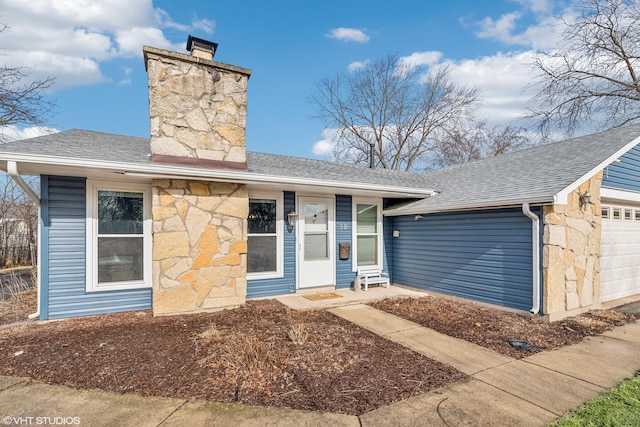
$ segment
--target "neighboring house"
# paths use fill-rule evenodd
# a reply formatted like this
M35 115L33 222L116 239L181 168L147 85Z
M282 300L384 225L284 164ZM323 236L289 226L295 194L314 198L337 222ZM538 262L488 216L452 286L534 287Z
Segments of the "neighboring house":
M41 176L39 318L48 319L152 308L156 315L197 312L241 305L248 299L319 289L352 287L358 266L376 266L388 272L393 283L486 302L517 311L538 313L552 320L599 307L602 301L640 294L640 179L640 126L632 126L422 174L371 169L315 160L249 152L245 151L246 91L250 70L212 61L216 45L190 37L187 47L191 55L144 47L144 56L149 78L151 139L76 130L0 145L0 167L14 172ZM350 245L349 257L338 249Z

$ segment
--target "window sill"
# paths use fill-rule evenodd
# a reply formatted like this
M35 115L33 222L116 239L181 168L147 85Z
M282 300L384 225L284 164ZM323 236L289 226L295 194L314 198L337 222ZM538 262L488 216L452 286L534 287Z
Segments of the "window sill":
M280 273L276 272L271 272L267 273L259 273L247 274L247 280L249 281L253 280L274 279L280 279L284 277L284 275Z
M126 290L130 290L147 289L152 288L151 284L139 282L131 283L120 282L122 283L115 283L111 285L101 284L103 285L86 286L86 293L98 292L119 291Z

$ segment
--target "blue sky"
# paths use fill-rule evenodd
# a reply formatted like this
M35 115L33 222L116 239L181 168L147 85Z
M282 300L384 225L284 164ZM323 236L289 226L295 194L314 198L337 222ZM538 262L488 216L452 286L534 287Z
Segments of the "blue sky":
M426 0L386 2L372 0L360 1L245 1L57 0L0 0L0 21L10 26L0 36L0 48L8 65L30 67L32 79L55 75L56 83L49 96L58 105L47 124L53 131L78 128L144 137L149 137L147 83L141 51L147 45L183 52L188 34L220 43L215 60L251 69L253 74L249 80L247 142L248 150L308 157L323 157L325 147L322 122L312 119L315 107L309 101L318 80L335 75L363 62L395 53L427 66L450 65L454 76L460 83L477 86L485 102L479 113L492 125L507 125L524 112L530 95L523 90L532 77L531 54L536 49L551 49L557 43L558 15L570 16L572 12L565 2L548 0ZM4 134L19 138L41 134L42 129L3 129Z

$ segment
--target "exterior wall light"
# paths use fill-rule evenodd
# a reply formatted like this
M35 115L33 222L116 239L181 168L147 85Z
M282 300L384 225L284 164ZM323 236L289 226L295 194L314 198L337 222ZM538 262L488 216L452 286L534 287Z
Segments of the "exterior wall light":
M591 200L591 196L589 192L587 191L581 195L579 199L580 205L580 207L583 207L589 204Z
M293 228L295 227L296 222L298 215L293 208L290 208L287 213L287 220L290 227Z

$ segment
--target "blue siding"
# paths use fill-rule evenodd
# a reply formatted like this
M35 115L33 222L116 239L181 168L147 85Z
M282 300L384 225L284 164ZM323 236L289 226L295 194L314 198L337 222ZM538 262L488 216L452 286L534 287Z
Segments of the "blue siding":
M531 221L517 209L432 214L427 214L424 219L415 222L413 216L394 217L393 229L400 231L400 236L392 239L393 256L392 263L393 282L395 283L514 308L526 310L531 308L532 288Z
M137 289L86 293L86 229L85 178L43 176L41 180L42 260L41 319L50 319L107 313L151 308L152 289Z
M250 280L247 283L247 298L251 298L286 294L289 293L295 293L296 285L296 249L295 230L287 225L286 217L287 211L291 208L295 209L295 193L291 192L284 192L284 210L283 214L285 219L284 236L284 276L281 278Z
M336 231L336 288L350 288L354 282L355 276L352 266L352 259L344 260L339 260L339 242L346 242L352 244L353 251L352 236L352 197L344 195L336 195L336 219L335 223Z
M606 167L604 172L602 186L617 189L640 192L640 146L635 146L621 157L619 163L613 163Z

